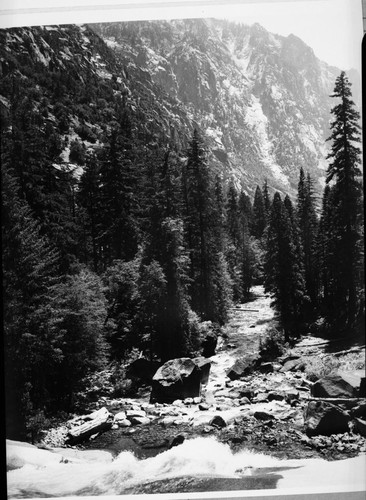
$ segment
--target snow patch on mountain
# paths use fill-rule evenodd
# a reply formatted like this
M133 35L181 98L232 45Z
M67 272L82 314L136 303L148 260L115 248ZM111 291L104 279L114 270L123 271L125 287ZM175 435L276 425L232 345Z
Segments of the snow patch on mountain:
M255 131L258 139L258 151L262 162L264 166L270 169L275 179L276 179L287 187L289 184L289 179L284 173L281 167L274 159L272 155L272 144L268 136L268 118L264 113L260 102L258 98L253 95L251 97L251 102L247 109L245 120L248 125Z
M268 120L266 116L263 112L262 106L258 98L252 95L250 104L247 109L245 119L246 123L257 131L260 142L267 154L270 148L267 134Z
M218 127L214 128L208 127L205 132L207 138L208 137L209 137L213 139L217 147L221 148L219 149L224 149L224 147L222 143L222 139L223 133Z

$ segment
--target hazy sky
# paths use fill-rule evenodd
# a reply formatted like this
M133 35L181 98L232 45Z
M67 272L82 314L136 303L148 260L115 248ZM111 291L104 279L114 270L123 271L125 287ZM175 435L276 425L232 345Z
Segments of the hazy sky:
M24 25L118 21L127 20L196 17L222 17L241 21L247 24L260 23L269 31L287 36L290 32L298 36L313 49L317 57L344 70L354 67L360 70L361 56L361 44L363 32L362 19L362 0L164 0L88 0L0 0L0 27L6 27L20 22L22 11L24 18ZM9 9L16 13L9 15Z
M362 19L362 7L361 0L294 0L267 3L259 2L242 5L238 8L233 5L226 9L231 12L224 17L236 20L241 20L249 25L257 21L269 31L287 36L292 33L299 37L312 48L318 58L343 70L347 70L353 67L360 69L361 59L361 45L363 32Z

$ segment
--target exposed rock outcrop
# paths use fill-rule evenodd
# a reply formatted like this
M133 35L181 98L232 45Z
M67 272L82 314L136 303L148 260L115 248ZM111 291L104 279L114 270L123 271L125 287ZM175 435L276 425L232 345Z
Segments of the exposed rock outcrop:
M332 404L321 401L310 401L305 412L305 428L307 435L312 436L319 434L328 436L333 434L346 433L349 429L348 423L350 419L348 414Z
M326 376L314 383L311 389L312 396L317 397L346 398L355 397L359 397L360 395L361 376L356 376L354 372L350 373L344 372Z
M252 356L247 356L237 360L232 367L228 370L227 375L231 380L236 380L251 373L259 366L260 360L258 357Z
M201 396L201 389L203 385L207 384L208 380L211 363L208 359L201 357L192 359L190 358L179 358L170 360L157 370L152 380L151 402L170 403L176 400L183 400L190 397L192 398Z

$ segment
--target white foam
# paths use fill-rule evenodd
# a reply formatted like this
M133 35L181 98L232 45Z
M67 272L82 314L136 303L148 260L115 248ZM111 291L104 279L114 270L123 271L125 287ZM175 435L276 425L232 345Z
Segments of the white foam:
M336 475L338 485L357 484L363 487L365 482L364 475L365 456L330 463L320 459L312 460L283 460L250 451L232 452L228 445L220 443L211 437L187 440L181 445L166 451L154 457L139 461L131 452L121 452L112 463L57 463L53 462L43 466L28 464L19 469L8 472L8 498L56 496L91 495L118 495L139 484L186 476L232 477L236 478L245 476L258 469L269 467L274 468L282 476L277 487L281 489L299 487L300 483L305 486L310 483L316 486L330 485Z
M10 498L30 495L39 496L52 495L61 496L74 495L81 491L85 494L121 494L125 489L137 484L185 476L198 476L202 475L216 477L239 477L243 475L243 470L254 467L268 467L279 463L278 459L267 456L249 452L242 452L235 454L231 451L228 445L220 443L213 438L198 438L191 440L187 440L181 445L173 448L153 457L143 460L139 460L130 452L121 452L112 463L57 463L53 462L46 466L41 467L33 465L28 465L8 473L8 494Z

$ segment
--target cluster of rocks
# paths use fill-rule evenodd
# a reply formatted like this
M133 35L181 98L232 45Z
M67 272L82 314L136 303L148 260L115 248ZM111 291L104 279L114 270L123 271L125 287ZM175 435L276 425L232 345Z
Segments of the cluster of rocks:
M325 450L343 453L344 452L366 452L366 442L364 438L358 434L355 434L351 432L346 432L342 434L335 434L328 436L320 435L312 437L304 436L302 437L302 441L310 447L314 448L318 450Z
M103 398L104 406L88 415L78 416L67 422L62 435L66 444L73 445L94 437L105 430L134 427L154 423L164 426L188 425L192 427L204 426L211 427L223 428L233 423L241 421L245 417L249 417L259 421L274 419L281 420L292 418L302 419L301 406L300 401L304 400L301 391L294 390L291 384L283 384L283 376L273 373L261 377L260 382L253 373L244 380L227 380L224 386L219 386L212 392L202 389L202 382L208 381L207 362L203 366L199 363L191 370L186 368L192 366L186 361L183 365L186 377L181 376L180 381L170 375L170 380L176 390L178 382L183 388L185 395L190 385L192 372L195 390L193 394L201 392L200 396L190 396L183 399L177 399L169 403L153 402L142 402L129 398L111 399ZM197 370L201 377L200 388L197 384ZM167 393L170 398L173 393L169 384ZM282 386L281 392L274 389L280 382ZM267 391L265 387L273 388ZM160 375L156 378L161 381ZM291 377L298 380L295 375ZM174 364L170 363L170 369Z
M273 363L264 363L250 355L235 362L226 372L224 378L209 380L211 366L214 361L203 357L193 359L183 358L169 361L155 371L148 369L144 370L144 376L147 381L150 377L151 393L144 399L102 397L95 406L95 412L73 418L57 431L50 431L43 441L50 446L75 445L98 436L107 430L120 431L131 434L140 429L150 428L158 433L167 428L175 428L178 434L181 429L191 429L192 434L215 432L231 435L232 442L243 439L234 434L239 428L243 429L243 435L248 432L270 447L279 445L281 435L278 430L303 444L317 450L326 449L340 451L363 450L365 446L365 437L366 404L362 374L341 374L324 378L314 383L307 380L302 359L294 356L285 357ZM291 437L290 428L299 430Z
M360 371L349 372L339 372L336 374L327 376L314 383L311 388L311 400L306 407L305 418L306 432L309 436L322 435L329 436L335 434L340 434L345 433L351 430L366 437L366 397L364 372Z

